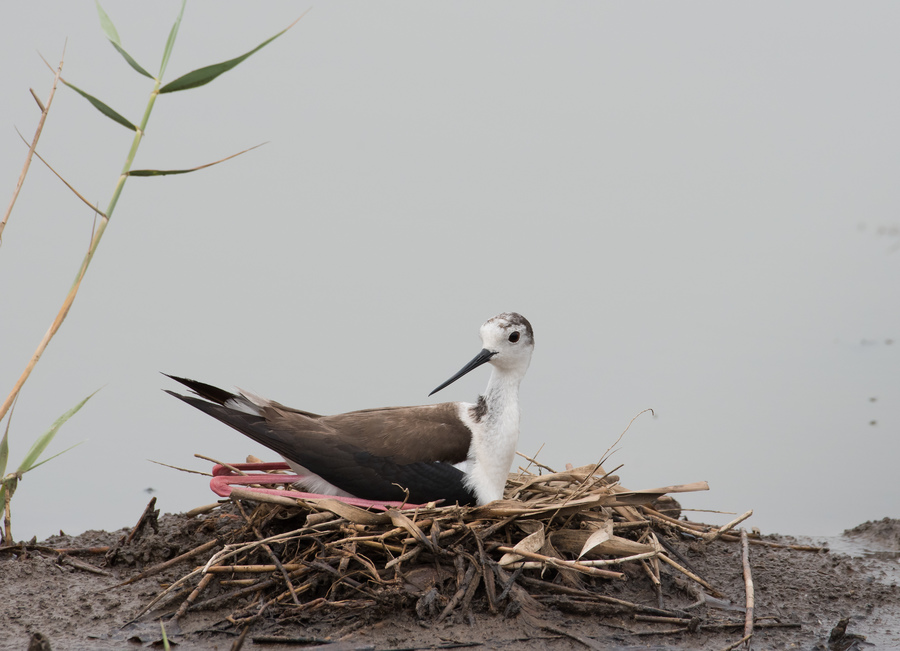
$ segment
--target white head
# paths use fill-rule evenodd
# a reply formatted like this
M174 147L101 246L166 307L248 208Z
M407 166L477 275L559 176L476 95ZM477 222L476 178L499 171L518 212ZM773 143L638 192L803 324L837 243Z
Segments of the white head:
M485 322L481 327L480 332L483 348L478 355L474 358L455 375L428 395L433 394L447 386L472 370L485 363L491 363L497 371L517 381L522 379L530 363L534 345L533 329L527 319L517 313L512 312L499 314Z
M530 363L534 346L534 338L532 326L524 317L517 313L503 313L490 319L481 326L480 332L483 348L492 354L488 362L502 372L518 374L521 378L525 373Z

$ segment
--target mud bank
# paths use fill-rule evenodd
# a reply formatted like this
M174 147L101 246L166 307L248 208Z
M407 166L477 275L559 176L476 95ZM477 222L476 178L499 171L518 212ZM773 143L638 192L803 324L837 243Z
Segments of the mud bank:
M483 597L476 592L469 612L436 623L436 617L417 615L412 598L408 608L311 609L289 620L260 618L249 630L242 649L314 648L327 643L333 649L400 649L474 647L497 649L555 649L588 648L621 649L723 649L741 639L743 630L726 624L743 619L744 589L740 543L720 541L708 544L673 538L670 542L695 571L726 597L721 600L707 598L677 573L665 573L661 594L665 607L704 614L704 622L724 622L721 628L706 626L695 632L677 632L670 622L597 613L595 606L581 605L562 591L558 599L542 597L537 616L508 612L488 613ZM154 612L134 619L162 589L203 563L196 558L179 562L152 577L121 586L146 568L174 558L208 540L214 525L235 516L220 508L216 516L163 515L156 531L149 529L109 558L99 548L112 548L131 532L128 528L115 532L89 531L77 536L57 535L43 542L0 551L0 649L27 649L33 633L40 633L53 649L116 649L161 646L160 624ZM757 625L752 641L752 649L805 649L888 648L900 648L900 519L865 523L832 540L800 540L785 536L765 536L760 542L826 545L831 551L809 552L754 543L750 548ZM170 641L187 649L231 649L243 629L228 623L236 607L234 602L217 605L213 602L165 624ZM628 580L596 584L610 596L656 608L661 601L645 573L630 570ZM828 642L829 632L842 618L850 618L843 641ZM851 636L867 636L866 644Z

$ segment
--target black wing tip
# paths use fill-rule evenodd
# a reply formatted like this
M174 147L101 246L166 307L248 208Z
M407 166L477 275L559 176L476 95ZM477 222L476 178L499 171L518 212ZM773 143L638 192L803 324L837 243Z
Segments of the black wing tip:
M215 406L215 403L210 402L199 397L181 394L167 389L163 389L164 392L190 405L209 413L209 411L202 406L208 405L211 406Z
M209 384L194 380L168 374L163 372L162 374L189 388L192 391L199 396L217 404L222 405L227 401L236 397L234 394Z
M161 374L189 388L194 388L194 385L201 384L199 382L186 378L170 374L160 371Z

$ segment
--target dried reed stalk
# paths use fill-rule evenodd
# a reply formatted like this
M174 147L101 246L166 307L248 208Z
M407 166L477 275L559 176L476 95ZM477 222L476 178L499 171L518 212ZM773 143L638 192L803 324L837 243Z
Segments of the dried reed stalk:
M742 558L742 564L746 598L746 609L744 631L745 640L749 640L749 637L753 634L755 597L749 557L749 547L747 535L745 530L741 528ZM749 641L747 641L747 648L749 648Z
M41 115L14 191L5 213L0 223L0 242L2 242L2 233L8 221L29 170L31 162L52 104L61 75L65 54L65 44L54 78L50 93L46 103L42 103L33 90L30 91L41 111ZM5 414L5 410L0 415L0 420Z

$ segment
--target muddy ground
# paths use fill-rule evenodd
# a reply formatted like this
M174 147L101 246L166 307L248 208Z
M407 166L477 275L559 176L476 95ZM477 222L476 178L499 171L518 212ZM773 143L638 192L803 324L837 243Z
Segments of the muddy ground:
M28 649L33 633L40 633L54 650L139 648L152 645L160 648L159 612L171 616L178 603L132 621L161 588L188 573L203 561L184 561L155 576L123 587L118 585L148 567L174 557L210 539L214 521L229 517L219 509L202 516L163 515L157 532L149 530L118 551L114 565L85 548L111 547L131 531L89 531L77 536L56 535L29 550L5 548L0 551L0 649ZM765 541L792 544L827 544L832 551L815 552L750 545L750 559L755 590L757 628L752 640L752 649L900 649L900 519L865 523L832 540L797 540L783 536L764 536ZM470 613L436 624L433 618L417 618L413 597L407 609L374 608L345 612L316 609L292 620L263 619L252 626L242 648L250 650L316 647L331 642L330 649L412 649L469 647L512 650L590 648L617 649L724 649L742 638L741 628L724 628L675 633L672 623L645 621L621 614L610 615L593 605L579 610L576 599L542 599L538 614L489 615L482 596L476 593ZM663 576L662 605L703 616L705 622L742 622L744 598L740 543L717 541L710 544L671 537L675 548L696 572L727 597L725 601L705 601L695 584L669 573ZM174 649L231 649L240 631L225 619L244 604L232 602L205 610L188 612L176 622L168 619L167 632ZM626 581L593 580L592 589L655 608L661 602L637 564ZM841 618L849 618L846 636L829 646L828 634ZM61 556L54 549L80 550ZM852 635L867 636L865 644Z

